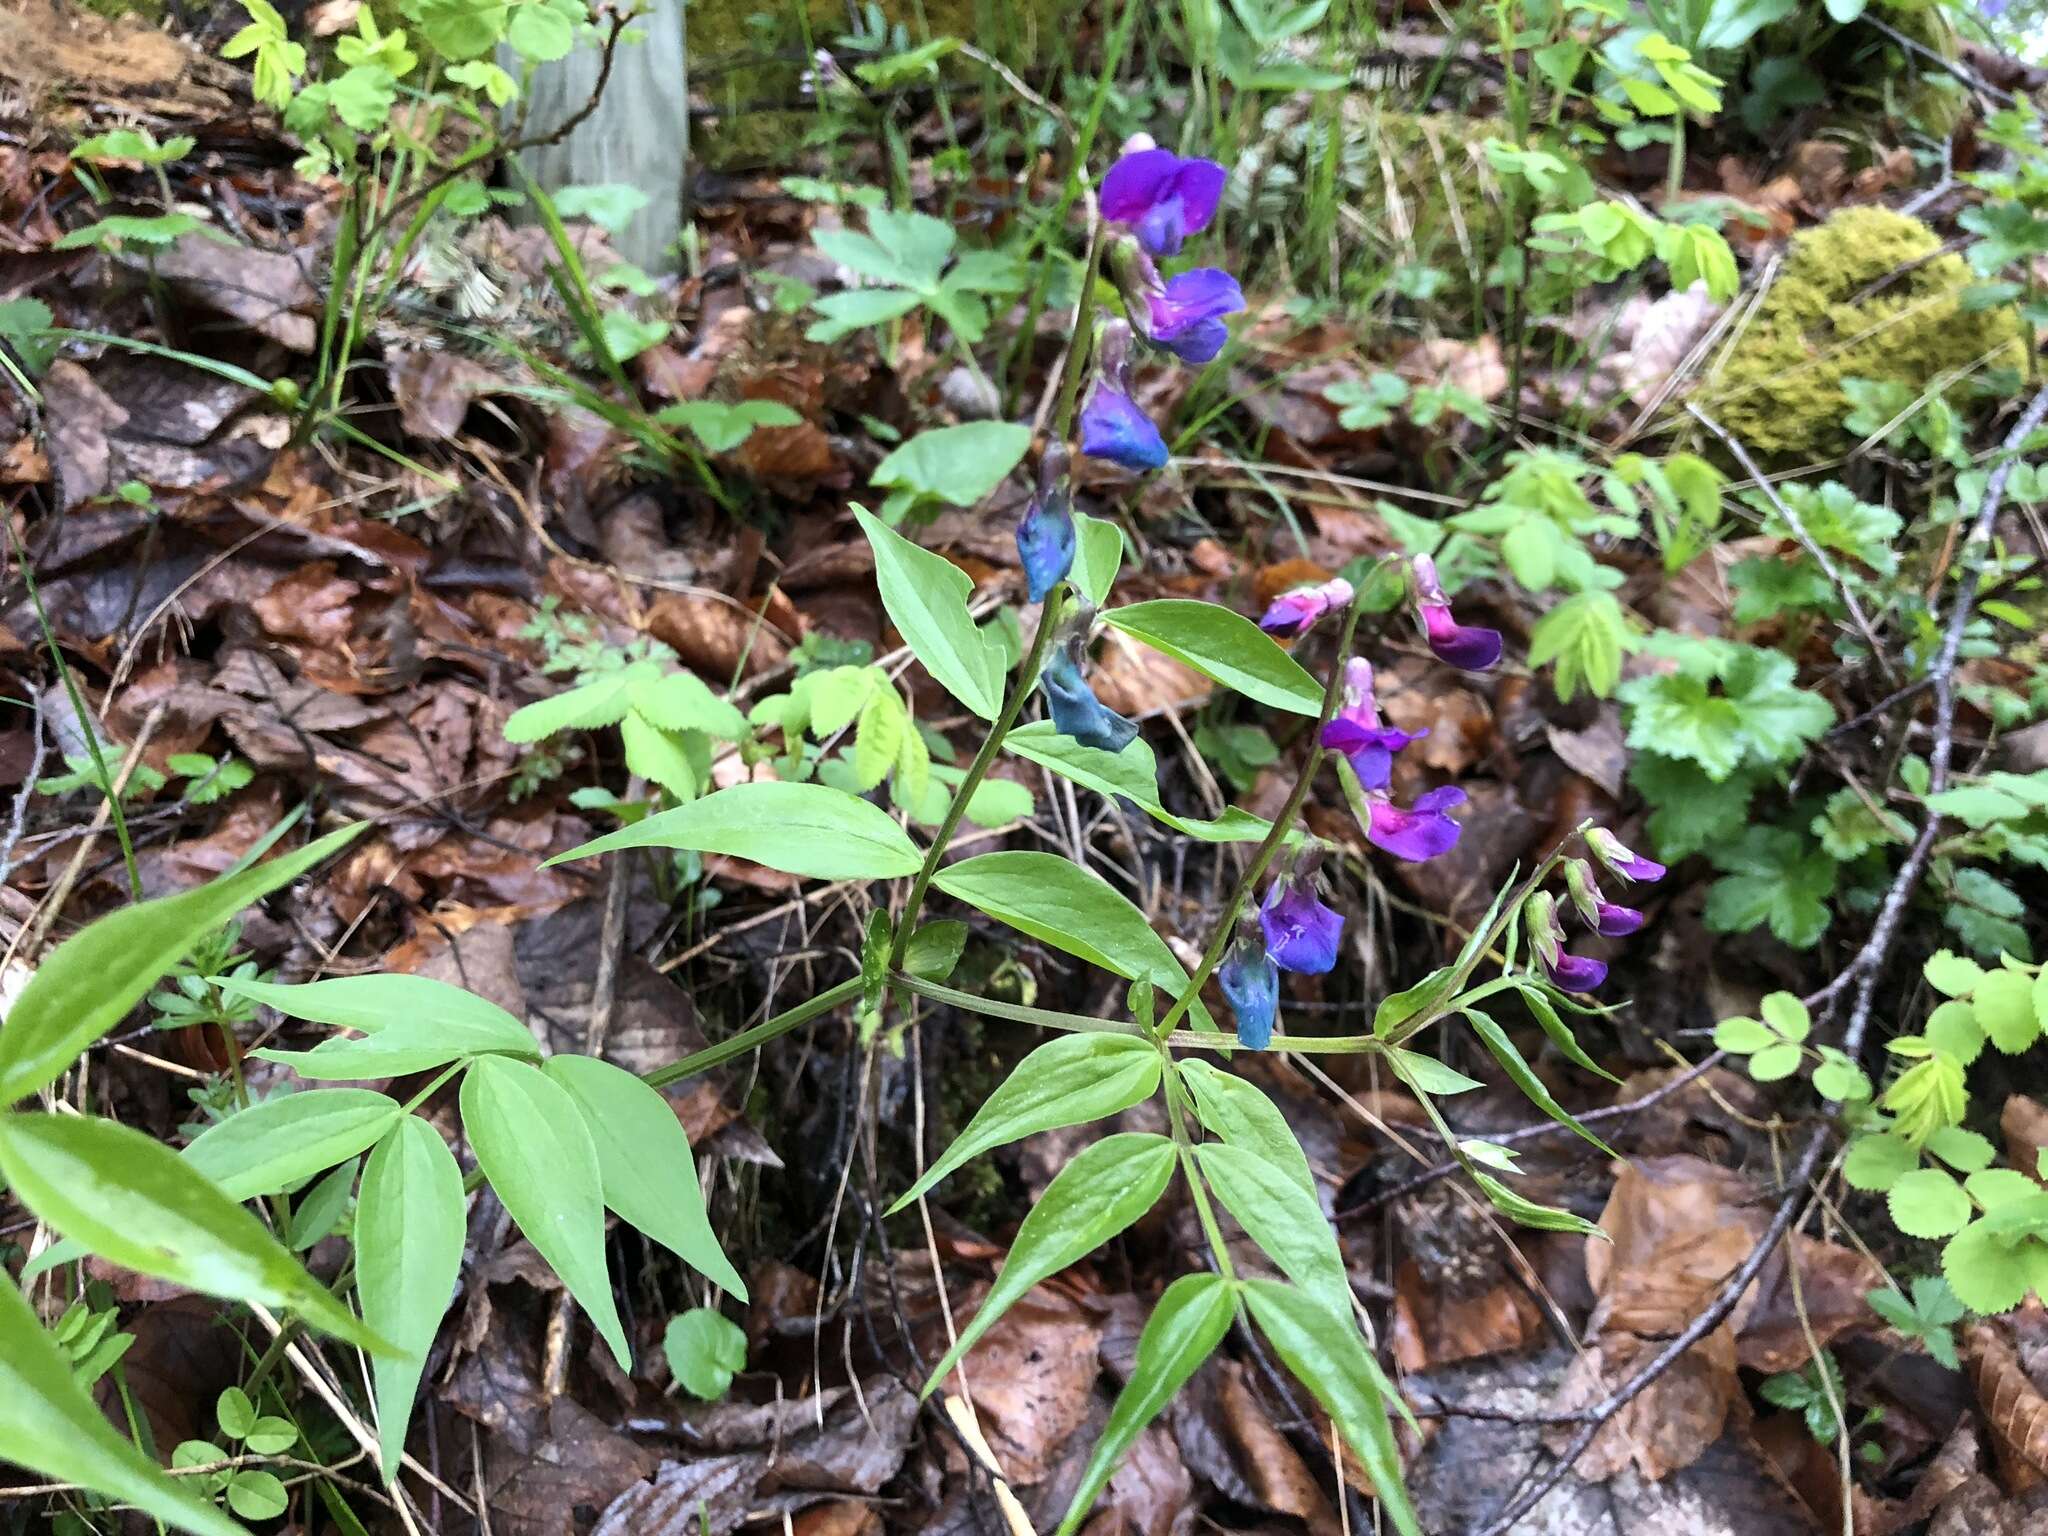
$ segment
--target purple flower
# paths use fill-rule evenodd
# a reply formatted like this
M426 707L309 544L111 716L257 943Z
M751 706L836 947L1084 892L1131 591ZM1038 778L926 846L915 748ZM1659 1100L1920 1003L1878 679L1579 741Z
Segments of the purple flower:
M1076 553L1077 539L1067 478L1069 457L1064 445L1055 444L1047 448L1040 465L1040 486L1016 529L1016 544L1027 579L1029 600L1037 604L1070 572Z
M1158 429L1130 397L1128 382L1128 351L1132 332L1126 323L1113 320L1103 326L1099 346L1097 375L1080 412L1081 452L1141 473L1164 467L1169 451Z
M1325 974L1334 967L1345 918L1318 900L1307 878L1284 876L1273 881L1258 915L1268 955L1281 968L1304 974Z
M1554 961L1547 960L1543 963L1551 980L1563 990L1574 992L1590 992L1598 990L1605 982L1608 972L1607 964L1592 958L1561 951Z
M1606 979L1607 965L1595 959L1571 954L1563 949L1564 934L1557 915L1555 899L1548 893L1539 891L1530 897L1523 908L1532 947L1543 970L1557 986L1569 991L1589 992L1597 989Z
M1270 633L1289 638L1298 637L1331 611L1345 607L1352 601L1354 594L1351 584L1340 577L1320 584L1294 588L1275 597L1259 621L1260 627Z
M1413 733L1382 725L1374 698L1372 666L1366 659L1354 657L1346 662L1345 703L1323 729L1320 738L1322 747L1346 754L1363 788L1370 790L1383 789L1390 780L1392 756L1413 741L1429 734L1426 728Z
M1236 1038L1241 1045L1254 1049L1265 1049L1274 1031L1278 1002L1278 970L1260 938L1248 932L1237 939L1216 972L1218 983L1236 1017Z
M1145 250L1157 257L1177 254L1187 236L1205 229L1214 217L1228 175L1220 163L1204 159L1184 159L1169 151L1153 147L1149 137L1136 137L1106 174L1100 192L1100 209L1104 219L1133 228Z
M1448 808L1466 802L1466 792L1455 786L1443 786L1423 794L1407 809L1396 807L1384 793L1368 793L1369 820L1365 829L1368 840L1382 850L1404 861L1422 862L1448 852L1457 842L1462 828L1448 813Z
M1625 880L1655 882L1667 874L1666 866L1641 856L1629 849L1604 828L1592 827L1585 834L1586 845L1605 867Z
M1150 342L1170 350L1190 364L1204 364L1218 356L1229 336L1221 317L1245 310L1245 301L1237 280L1225 271L1203 268L1182 273L1145 292L1149 321L1146 332Z
M1084 746L1113 753L1120 753L1136 736L1138 726L1100 704L1082 675L1076 657L1067 646L1058 646L1044 665L1040 680L1056 730Z
M1418 554L1413 561L1419 615L1431 650L1442 661L1466 671L1482 671L1499 661L1503 647L1501 633L1492 629L1458 624L1452 615L1449 601L1442 589L1431 556Z
M1608 901L1598 887L1591 867L1585 860L1574 858L1564 865L1567 888L1574 906L1588 926L1604 937L1622 937L1637 931L1645 921L1644 914L1637 910Z
M1641 911L1602 900L1597 903L1594 930L1603 937L1616 938L1634 933L1644 925L1645 917Z

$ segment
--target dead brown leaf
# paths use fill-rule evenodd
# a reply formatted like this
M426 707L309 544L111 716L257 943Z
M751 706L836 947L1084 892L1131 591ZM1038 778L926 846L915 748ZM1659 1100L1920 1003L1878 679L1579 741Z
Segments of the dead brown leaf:
M790 643L797 637L780 635L772 624L741 605L710 590L659 593L648 607L645 625L647 632L676 651L683 662L721 686L744 667L743 676L754 677L774 670L786 661Z
M474 360L446 350L393 348L386 353L386 367L405 431L413 436L434 440L449 440L456 436L473 401L503 388L506 382Z
M1117 630L1107 631L1089 681L1101 703L1115 712L1134 717L1145 716L1207 697L1214 687L1208 679L1178 661L1126 637Z
M962 1371L985 1435L1008 1480L1019 1487L1035 1483L1047 1476L1052 1458L1069 1435L1087 1416L1098 1365L1101 1327L1077 1301L1043 1284L1012 1306L967 1355Z
M1994 1319L1973 1324L1964 1332L1964 1352L2006 1484L2016 1491L2026 1491L2048 1478L2048 1399L2028 1376L2003 1324Z
M111 434L128 420L128 413L101 388L81 365L66 358L53 362L42 382L50 463L57 483L59 507L67 511L113 491Z
M295 353L312 353L316 342L320 297L309 276L311 258L297 252L262 250L222 236L216 230L196 230L182 236L166 249L145 254L124 251L122 261L167 283L183 297L232 318Z
M2000 1129L2010 1164L2031 1176L2037 1175L2042 1151L2048 1148L2048 1107L2029 1095L2013 1094L2007 1098L2001 1112Z

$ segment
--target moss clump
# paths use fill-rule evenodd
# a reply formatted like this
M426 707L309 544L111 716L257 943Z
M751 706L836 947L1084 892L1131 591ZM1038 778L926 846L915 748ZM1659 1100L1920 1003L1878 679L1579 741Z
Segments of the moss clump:
M2010 306L1970 313L1960 301L1973 276L1959 255L1938 255L1940 238L1919 220L1882 207L1842 209L1821 225L1794 237L1786 263L1719 372L1704 385L1700 403L1759 458L1782 461L1826 457L1849 449L1855 440L1842 424L1852 409L1842 386L1845 378L1896 381L1918 393L1940 378L1988 359L2017 366L2023 359L2020 318Z

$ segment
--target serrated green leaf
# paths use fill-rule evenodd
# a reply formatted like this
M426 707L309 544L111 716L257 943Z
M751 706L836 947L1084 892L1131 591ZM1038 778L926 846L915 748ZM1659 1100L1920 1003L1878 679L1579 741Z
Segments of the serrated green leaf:
M1959 1231L1970 1219L1973 1209L1968 1196L1952 1176L1941 1169L1917 1168L1901 1175L1888 1190L1888 1208L1894 1224L1908 1236L1926 1239L1947 1237Z
M1969 995L1986 974L1977 963L1946 949L1938 951L1926 961L1923 970L1928 982L1938 990L1950 997L1964 997Z
M2024 1302L2030 1289L2048 1288L2048 1247L2032 1237L2013 1245L2000 1238L1986 1220L1971 1222L1943 1247L1942 1270L1956 1298L1972 1311L1987 1316L2009 1311Z
M1008 422L978 421L921 431L886 456L871 473L871 483L964 508L977 506L995 491L1023 459L1032 439L1028 427Z
M465 1130L479 1166L520 1230L594 1322L622 1370L631 1370L630 1350L614 1304L606 1262L601 1174L597 1150L576 1104L567 1091L536 1067L498 1057L481 1057L466 1070L459 1095Z
M1979 1133L1957 1126L1950 1126L1935 1132L1926 1142L1925 1150L1959 1171L1968 1174L1988 1168L1995 1158L1995 1149L1990 1141Z
M2041 1029L2034 1002L2034 979L2017 971L2000 969L1984 975L1973 990L1971 1002L1977 1021L1992 1044L2004 1054L2016 1054L2027 1049L2040 1037Z
M619 723L630 709L633 688L647 674L635 668L628 668L525 706L513 713L506 721L502 731L508 743L521 744L540 740L565 730L594 728Z
M1902 1177L1919 1166L1918 1151L1902 1138L1884 1133L1859 1135L1850 1144L1843 1168L1844 1178L1851 1187L1866 1192L1886 1192Z
M1124 1132L1105 1137L1073 1157L1059 1172L1021 1224L1002 1268L974 1317L929 1376L921 1395L928 1397L1002 1314L1036 1284L1074 1263L1132 1224L1155 1204L1171 1178L1177 1155L1170 1139L1152 1133Z

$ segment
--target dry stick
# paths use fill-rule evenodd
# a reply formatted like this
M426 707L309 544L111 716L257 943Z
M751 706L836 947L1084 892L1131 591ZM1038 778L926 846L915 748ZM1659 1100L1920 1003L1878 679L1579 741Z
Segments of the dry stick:
M1854 590L1756 463L1741 443L1695 402L1688 402L1685 409L1729 449L1745 472L1751 476L1806 553L1815 561L1825 579L1840 592L1850 617L1889 680L1896 681L1895 670Z
M44 696L41 690L30 688L33 699L33 713L31 722L32 754L28 770L15 797L6 834L0 841L0 884L4 882L15 866L14 852L23 834L28 808L44 766L47 743L44 713Z
M1713 1303L1624 1385L1587 1410L1587 1421L1556 1461L1477 1536L1503 1536L1558 1485L1608 1422L1726 1320L1802 1211L1802 1195L1818 1170L1832 1133L1831 1122L1816 1126L1787 1182L1787 1193L1749 1257L1721 1286ZM2000 462L1987 483L1983 502L1959 556L1963 569L1941 647L1930 673L1936 695L1934 742L1930 755L1929 794L1946 786L1952 753L1955 704L1953 674L1994 522L2018 451L2048 416L2048 388L2041 389L2003 442ZM1923 873L1940 830L1941 814L1930 810L1924 827L1886 895L1868 941L1821 997L1831 996L1853 977L1858 987L1841 1047L1852 1060L1860 1054L1879 980L1906 904Z

